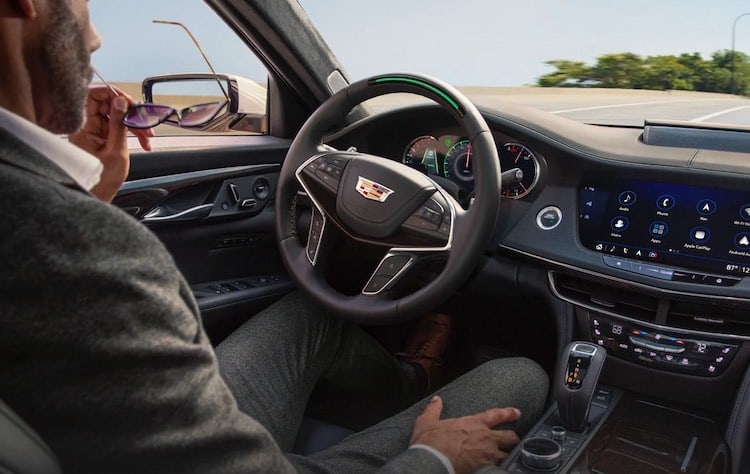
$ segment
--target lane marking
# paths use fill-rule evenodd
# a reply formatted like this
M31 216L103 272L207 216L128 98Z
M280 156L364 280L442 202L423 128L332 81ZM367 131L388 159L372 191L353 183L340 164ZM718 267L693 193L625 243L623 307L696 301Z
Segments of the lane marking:
M742 106L724 110L689 120L691 122L702 122L714 118L718 116L727 114L741 110L745 109L750 108L750 105Z
M555 114L568 113L573 112L595 110L605 109L612 108L629 107L645 105L662 104L669 103L690 102L694 102L694 100L664 100L660 101L654 101L631 103L597 106L568 109L553 111L549 113Z

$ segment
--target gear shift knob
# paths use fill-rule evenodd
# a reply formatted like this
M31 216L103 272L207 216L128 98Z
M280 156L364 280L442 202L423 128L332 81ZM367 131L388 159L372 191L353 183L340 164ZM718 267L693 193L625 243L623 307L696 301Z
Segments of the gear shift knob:
M581 433L586 429L589 410L602 367L606 357L606 351L602 348L589 342L575 341L568 345L563 353L558 367L555 394L559 415L563 426L568 430Z

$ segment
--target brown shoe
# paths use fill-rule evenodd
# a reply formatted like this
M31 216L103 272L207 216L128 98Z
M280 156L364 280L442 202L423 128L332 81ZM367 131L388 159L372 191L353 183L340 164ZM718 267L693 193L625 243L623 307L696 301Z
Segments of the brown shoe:
M449 316L439 313L428 313L420 319L404 350L395 355L408 363L420 366L423 370L426 378L426 388L424 392L428 393L436 388L436 382L439 377L444 355L448 346L452 330L452 320Z

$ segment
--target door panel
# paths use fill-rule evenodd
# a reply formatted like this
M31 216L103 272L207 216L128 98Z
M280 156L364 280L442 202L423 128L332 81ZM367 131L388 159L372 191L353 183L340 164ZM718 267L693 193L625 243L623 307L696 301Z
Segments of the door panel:
M150 153L132 153L130 178L123 186L113 202L145 224L161 239L192 286L202 312L205 327L213 342L218 342L250 316L292 288L277 249L274 231L274 197L280 164L288 149L288 142L268 137L247 137L251 145L164 150ZM191 140L201 142L204 137L185 137L183 145ZM156 148L160 137L153 139Z

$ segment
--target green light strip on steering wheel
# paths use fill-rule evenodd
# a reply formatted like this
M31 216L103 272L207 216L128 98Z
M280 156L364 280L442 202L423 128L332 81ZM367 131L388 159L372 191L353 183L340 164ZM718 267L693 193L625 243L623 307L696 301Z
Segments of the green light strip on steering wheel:
M426 82L416 79L405 77L383 77L374 80L375 83L390 83L394 82L399 83L406 83L418 86L426 89L438 95L447 102L463 116L463 111L457 101L448 94L442 90Z

